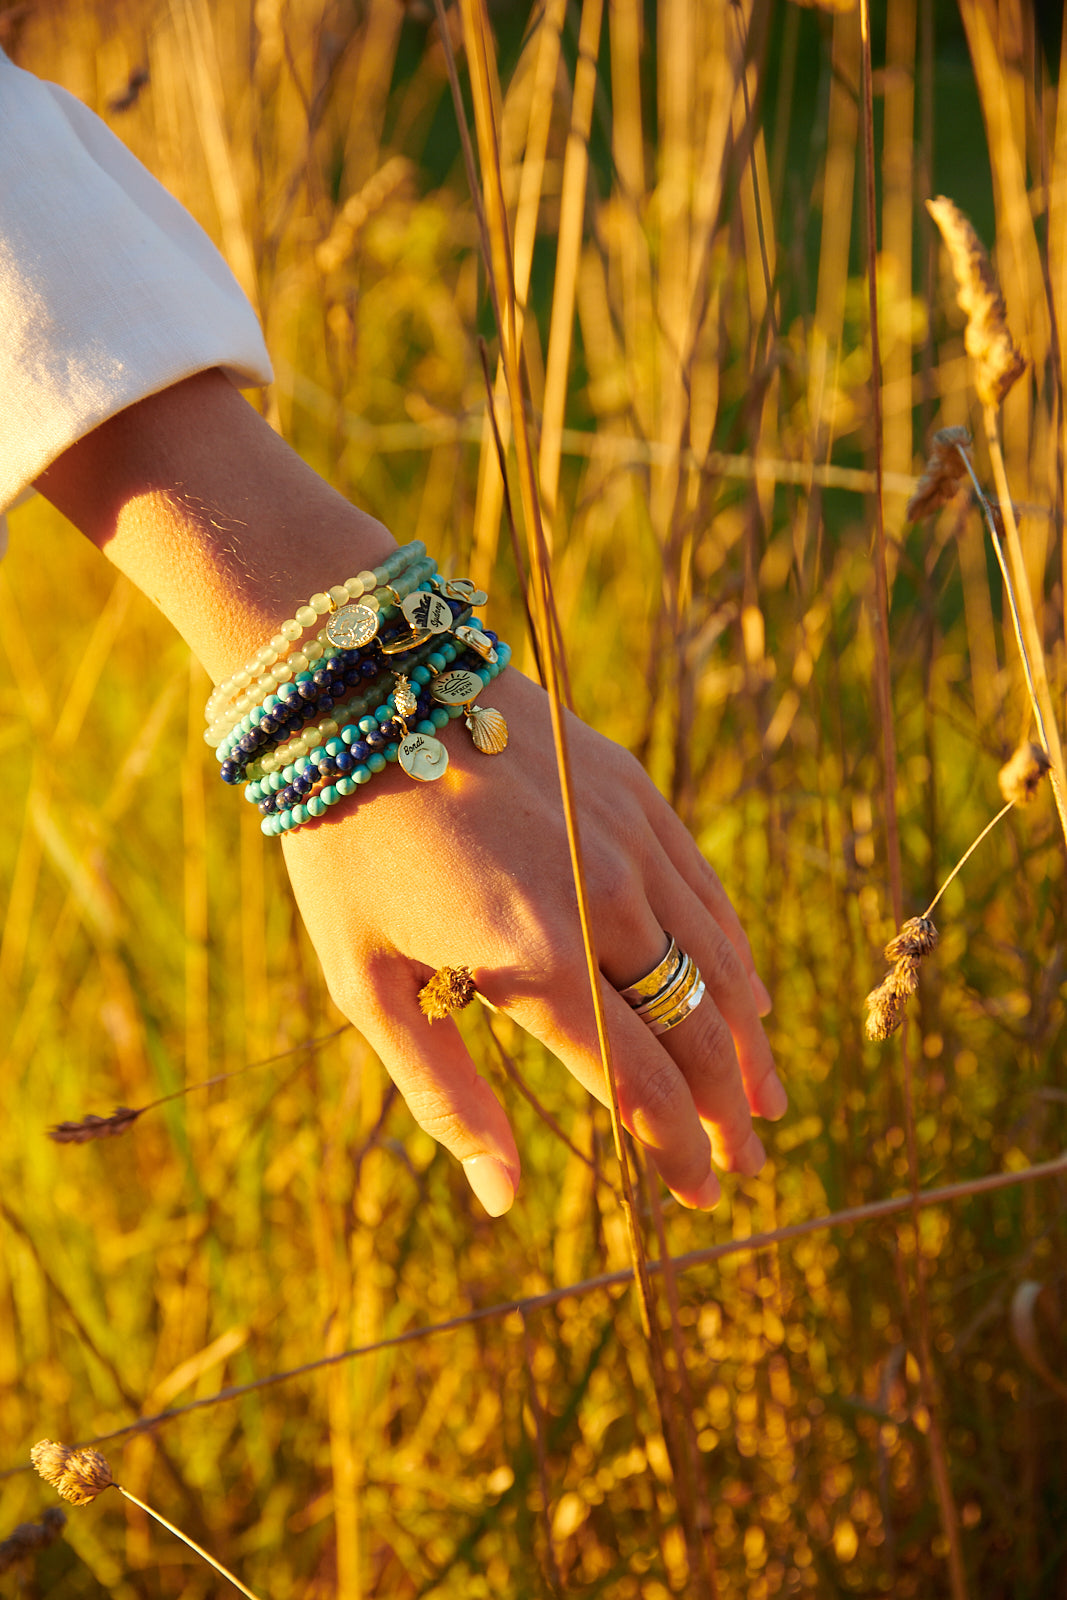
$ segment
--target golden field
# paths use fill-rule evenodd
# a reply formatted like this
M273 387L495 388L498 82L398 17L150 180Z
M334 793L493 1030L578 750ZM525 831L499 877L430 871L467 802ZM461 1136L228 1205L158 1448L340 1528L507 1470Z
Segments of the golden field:
M1033 1600L1067 1595L1067 1165L1032 1176L1066 1150L1064 839L1049 786L998 824L947 890L906 1028L880 1045L864 1040L864 1003L900 919L918 914L1001 803L997 770L1034 726L999 567L967 493L917 525L904 512L934 429L968 424L978 478L995 497L995 472L949 261L922 202L944 192L969 213L997 268L1010 327L1029 364L996 421L1055 722L1065 726L1064 364L1067 353L1067 99L1059 100L1061 40L1022 0L882 0L871 19L869 72L860 5L761 0L493 4L486 57L526 389L524 417L575 706L641 757L729 886L775 1001L769 1032L792 1102L758 1180L728 1178L714 1215L689 1214L661 1194L632 1149L639 1250L651 1262L651 1330L643 1329L608 1117L504 1017L466 1013L471 1047L515 1118L525 1177L513 1212L491 1223L332 1006L259 819L220 786L200 729L207 679L149 605L39 499L15 510L0 576L0 733L7 808L1 843L0 1032L7 1112L0 1144L0 1541L55 1500L27 1466L36 1439L99 1440L117 1476L270 1600L443 1597L898 1596ZM346 495L490 590L489 619L532 671L517 570L530 510L438 23L427 0L197 0L43 3L0 8L0 40L15 60L86 99L206 226L261 312L277 375L262 403L275 426ZM62 1539L0 1568L0 1594L195 1600L233 1591L189 1550L115 1494L68 1512ZM116 1137L56 1145L49 1126L169 1097ZM467 54L477 5L446 16L477 149ZM504 495L478 341L508 454ZM375 863L355 892L388 894L390 866Z

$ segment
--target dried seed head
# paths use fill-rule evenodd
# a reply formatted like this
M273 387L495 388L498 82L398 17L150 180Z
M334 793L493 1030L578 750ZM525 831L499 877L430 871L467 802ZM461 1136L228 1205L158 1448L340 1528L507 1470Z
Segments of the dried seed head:
M967 427L955 426L940 430L933 435L930 454L916 488L906 508L907 521L916 522L930 515L953 498L961 480L966 474L966 467L960 451L969 451L972 441L971 435Z
M109 1117L102 1117L95 1114L88 1114L79 1122L65 1121L48 1130L48 1136L57 1143L82 1143L105 1138L115 1137L127 1131L141 1114L144 1108L136 1109L119 1107Z
M920 960L935 949L939 941L939 935L933 922L928 917L920 916L906 921L886 946L884 952L887 962L895 963L904 958Z
M875 1042L882 1042L889 1038L900 1026L904 1018L905 1004L887 979L866 998L867 1014L865 1030L868 1039Z
M69 1447L46 1439L38 1442L31 1448L31 1460L39 1475L52 1487L56 1487L72 1451Z
M1045 750L1035 743L1025 742L1015 752L1007 764L1002 767L998 775L998 783L1005 801L1017 805L1027 805L1033 800L1043 776L1050 770L1051 762Z
M958 301L966 315L965 348L976 364L975 385L979 400L984 405L994 406L1002 402L1027 365L1025 359L1015 344L1008 326L1004 301L989 258L971 223L949 198L940 196L927 202L927 208L942 233L957 283Z
M38 1522L29 1522L18 1524L0 1544L0 1575L37 1550L47 1547L59 1538L66 1523L66 1515L61 1507L51 1506L46 1509Z
M100 1493L114 1482L109 1464L104 1456L91 1448L72 1449L44 1439L31 1449L31 1459L37 1471L64 1499L76 1505L88 1504Z
M908 999L917 991L918 983L919 959L906 956L899 959L883 982L884 986L891 989L902 1002Z
M438 969L418 993L419 1006L430 1021L442 1020L454 1012L465 1008L474 997L476 990L470 969L466 966L457 968L445 967Z

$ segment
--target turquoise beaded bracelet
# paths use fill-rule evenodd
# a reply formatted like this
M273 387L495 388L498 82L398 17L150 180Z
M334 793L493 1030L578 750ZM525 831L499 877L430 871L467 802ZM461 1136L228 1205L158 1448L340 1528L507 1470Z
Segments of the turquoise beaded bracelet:
M260 827L267 836L278 836L322 817L332 806L355 793L389 765L399 763L410 776L425 782L442 776L448 765L447 752L435 735L451 721L465 715L477 747L487 753L496 753L507 745L506 727L500 713L462 702L436 706L426 718L420 719L401 741L390 741L385 747L309 792L307 798L277 813L264 816ZM359 727L345 727L340 737L329 740L323 748L289 766L279 775L288 786L321 764L316 758L329 757L335 763L358 742ZM494 663L483 663L477 672L466 668L460 673L438 675L444 677L467 677L464 687L474 689L472 700L509 664L511 652L506 644L498 645ZM384 725L398 719L394 693L380 710L388 712ZM263 798L253 783L245 793L250 801ZM493 732L487 740L484 731L488 723ZM426 668L416 668L413 676L422 671L431 676ZM382 724L377 717L362 719ZM353 734L348 741L343 734Z

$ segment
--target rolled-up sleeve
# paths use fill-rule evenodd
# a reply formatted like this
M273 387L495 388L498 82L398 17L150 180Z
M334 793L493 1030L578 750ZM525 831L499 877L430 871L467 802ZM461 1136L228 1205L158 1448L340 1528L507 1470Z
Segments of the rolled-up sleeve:
M0 513L12 504L40 473L70 445L119 410L198 371L220 366L241 388L270 382L272 370L258 320L244 293L207 235L94 114L66 92L17 68L0 53Z

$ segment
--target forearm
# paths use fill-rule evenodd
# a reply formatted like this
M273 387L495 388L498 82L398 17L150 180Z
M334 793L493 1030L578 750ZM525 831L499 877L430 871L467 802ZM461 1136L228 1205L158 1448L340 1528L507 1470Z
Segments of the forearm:
M311 596L379 563L396 545L383 526L341 498L286 445L217 370L186 380L119 413L66 451L37 481L38 489L97 545L170 618L216 682L234 670Z

